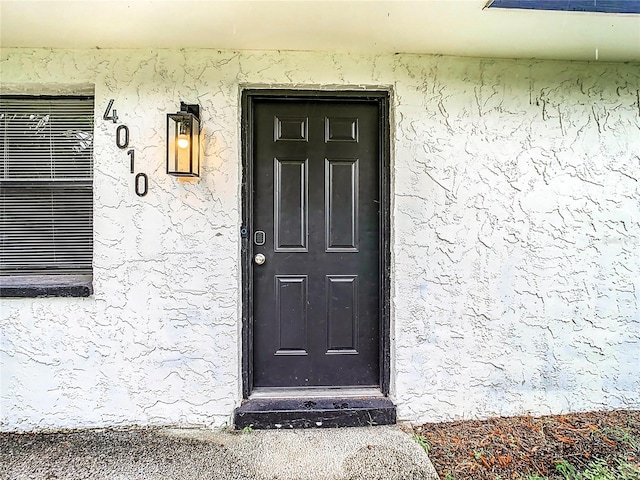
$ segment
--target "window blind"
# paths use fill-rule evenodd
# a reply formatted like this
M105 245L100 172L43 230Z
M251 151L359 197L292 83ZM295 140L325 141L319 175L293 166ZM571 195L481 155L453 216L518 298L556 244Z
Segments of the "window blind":
M0 275L29 274L91 274L93 246L93 129L94 103L92 97L0 97Z

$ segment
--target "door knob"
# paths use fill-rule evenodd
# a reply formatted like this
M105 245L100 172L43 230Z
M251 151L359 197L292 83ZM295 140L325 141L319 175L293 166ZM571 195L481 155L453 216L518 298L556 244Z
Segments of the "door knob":
M265 255L261 253L257 253L254 258L254 262L258 265L261 265L265 263L266 259Z

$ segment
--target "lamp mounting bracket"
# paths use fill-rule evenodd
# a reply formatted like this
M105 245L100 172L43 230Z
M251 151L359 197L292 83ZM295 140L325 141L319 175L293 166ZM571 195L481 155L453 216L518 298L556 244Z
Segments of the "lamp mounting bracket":
M199 121L200 117L200 106L197 104L188 104L186 103L181 101L180 106L180 110L183 112L192 113Z

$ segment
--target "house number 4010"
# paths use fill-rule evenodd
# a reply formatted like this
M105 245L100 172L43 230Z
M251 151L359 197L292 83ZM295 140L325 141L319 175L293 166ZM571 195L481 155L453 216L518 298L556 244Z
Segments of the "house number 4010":
M116 145L119 149L123 150L128 148L130 139L128 125L119 125L116 130L115 141ZM144 173L139 173L135 176L134 185L134 189L136 194L141 197L145 196L148 191L148 176ZM103 119L107 121L110 120L115 124L118 120L117 111L112 108L115 100L111 98L103 115ZM130 173L133 174L135 170L135 150L133 148L126 150L130 158Z

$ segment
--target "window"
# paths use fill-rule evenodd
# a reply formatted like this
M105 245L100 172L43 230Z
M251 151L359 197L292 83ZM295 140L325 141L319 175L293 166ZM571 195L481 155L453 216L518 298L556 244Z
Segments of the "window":
M56 97L2 96L0 100L0 296L32 297L37 296L89 296L92 292L93 216L93 126L94 106L93 97Z
M555 10L585 12L616 13L623 14L640 14L640 0L492 0L487 7L494 8L529 9L536 10Z

